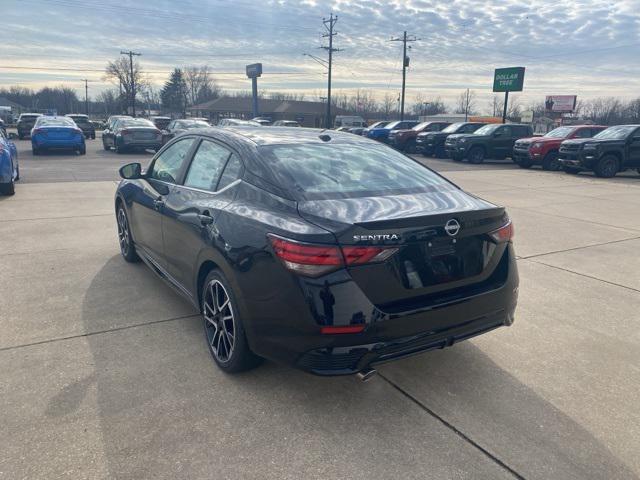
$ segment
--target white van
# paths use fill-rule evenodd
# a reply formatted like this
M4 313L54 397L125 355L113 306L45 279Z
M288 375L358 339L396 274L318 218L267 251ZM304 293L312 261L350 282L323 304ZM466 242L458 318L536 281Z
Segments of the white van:
M337 115L335 118L334 128L345 127L366 127L366 123L364 119L360 116Z

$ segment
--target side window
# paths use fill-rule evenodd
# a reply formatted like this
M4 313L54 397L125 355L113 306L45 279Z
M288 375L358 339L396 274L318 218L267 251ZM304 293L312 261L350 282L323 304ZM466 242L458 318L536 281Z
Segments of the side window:
M592 136L592 132L591 129L584 128L577 131L575 137L578 138L588 138Z
M511 137L512 135L512 128L507 126L504 126L499 129L503 137Z
M185 180L184 185L190 187L210 191L214 191L220 175L231 152L227 149L211 141L203 140L194 156Z
M193 143L193 138L188 138L176 142L170 146L157 157L152 167L151 178L170 183L176 183L178 175L183 165L187 155Z
M234 181L239 178L242 167L242 165L238 157L233 153L228 161L223 173L218 184L217 191L222 189Z

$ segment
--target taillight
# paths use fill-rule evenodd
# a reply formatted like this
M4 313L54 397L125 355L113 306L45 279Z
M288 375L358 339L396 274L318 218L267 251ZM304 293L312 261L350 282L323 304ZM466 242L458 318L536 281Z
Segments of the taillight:
M294 272L307 276L316 277L338 269L344 266L359 265L384 261L397 252L398 248L366 246L345 246L341 248L336 245L319 245L297 242L270 234L269 238L276 254L283 262L286 268Z
M38 134L46 135L46 130L37 128L39 129L34 129L32 133L33 134L37 135Z
M120 134L124 136L124 135L128 135L132 133L128 130L124 129L122 130L121 130Z
M510 219L508 222L497 230L490 232L490 236L497 242L507 242L512 240L515 234L514 227Z

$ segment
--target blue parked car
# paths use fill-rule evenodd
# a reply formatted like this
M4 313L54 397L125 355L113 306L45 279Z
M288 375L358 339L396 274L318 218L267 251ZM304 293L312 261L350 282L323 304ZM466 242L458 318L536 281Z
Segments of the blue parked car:
M388 141L389 132L393 130L407 130L412 128L418 124L418 121L393 121L381 127L373 128L368 129L367 133L367 137L376 140L384 142Z
M85 138L83 132L70 117L48 116L39 116L31 132L32 151L34 155L38 155L50 149L65 149L74 150L83 156L86 152Z
M20 175L17 149L14 143L8 139L4 129L0 129L0 194L5 195L13 195L15 192L15 181L19 180Z

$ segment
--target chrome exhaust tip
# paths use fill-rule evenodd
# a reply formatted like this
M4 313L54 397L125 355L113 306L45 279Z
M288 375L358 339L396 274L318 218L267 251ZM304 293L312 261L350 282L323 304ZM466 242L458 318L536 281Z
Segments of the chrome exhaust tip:
M358 378L363 382L366 382L373 378L377 373L377 370L370 368L366 368L361 371L357 373Z

